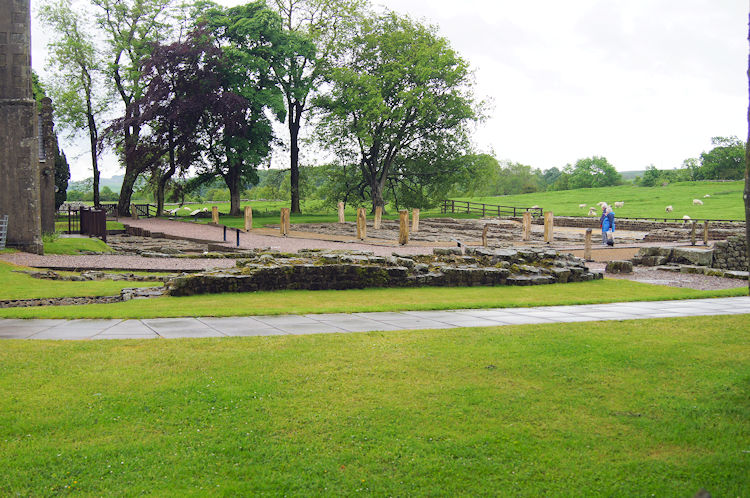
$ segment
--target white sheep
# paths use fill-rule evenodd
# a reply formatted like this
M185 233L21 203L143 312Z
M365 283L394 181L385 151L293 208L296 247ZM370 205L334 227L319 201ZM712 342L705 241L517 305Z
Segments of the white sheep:
M193 210L195 211L190 212L190 216L194 216L198 214L204 210L199 209Z
M706 194L705 196L704 194L704 198L710 198L711 196L710 194Z
M579 206L578 207L582 209L587 207L587 204L579 204Z
M607 203L603 201L598 202L597 204L600 208L606 205Z
M538 209L541 207L537 205L534 205L533 207L532 205L530 209Z
M177 212L179 209L180 208L175 208L171 210L166 211L172 216L174 216Z
M589 209L588 216L597 216L597 210L593 207L592 207Z
M685 215L684 214L683 219L685 223L690 220L692 219L687 215Z
M617 201L619 202L615 202L614 205L615 208L620 208L624 207L624 201Z
M673 207L672 205L668 205L667 207L666 205L665 211L668 213L673 211Z
M693 205L703 205L703 201L702 201L699 199L694 199L693 201Z

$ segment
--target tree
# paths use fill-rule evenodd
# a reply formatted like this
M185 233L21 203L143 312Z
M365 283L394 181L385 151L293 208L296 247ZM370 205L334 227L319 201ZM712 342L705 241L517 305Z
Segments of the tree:
M107 54L109 61L107 68L107 75L124 107L124 119L120 121L121 127L110 126L107 131L107 139L116 143L122 151L134 151L138 146L142 126L138 118L142 109L135 103L141 98L147 83L141 73L144 61L151 51L153 44L167 38L169 31L167 21L171 0L90 0L98 9L96 17L108 47ZM138 162L135 155L124 153L125 172L118 203L118 212L120 216L128 216L130 212L130 204L135 183L139 175L148 167Z
M383 15L364 19L340 63L329 72L328 80L332 86L331 94L317 99L325 113L321 122L321 133L328 144L348 148L350 154L357 156L361 173L368 186L373 210L378 206L384 208L384 191L386 184L404 182L410 165L420 165L418 174L424 170L420 157L443 158L429 168L434 180L443 174L451 174L448 163L469 151L468 126L479 117L472 91L472 75L466 63L435 30L393 13Z
M661 172L653 165L649 165L644 172L643 176L640 181L640 185L646 187L651 187L658 186L661 182Z
M70 168L63 150L58 150L55 159L55 209L57 210L67 199L67 192L68 182L70 178Z
M80 11L74 11L69 0L60 0L56 3L50 2L43 5L40 9L40 16L43 22L53 30L55 35L48 45L50 55L49 64L56 71L49 84L50 95L55 104L55 112L58 123L72 135L76 135L85 129L88 133L93 177L93 200L95 205L100 205L99 184L100 174L98 166L98 128L101 114L106 110L110 102L102 87L102 75L103 65L100 52L95 48L90 26L85 25L86 16Z
M287 124L290 140L290 191L291 199L290 208L292 213L301 213L300 202L299 180L300 176L299 155L299 138L302 121L309 107L310 96L321 82L324 69L329 61L339 49L341 42L352 27L354 18L365 3L359 0L273 0L272 4L283 20L283 26L286 36L285 49L276 60L273 67L275 77L284 94L287 111Z
M575 165L570 171L569 187L573 189L612 186L622 183L622 177L608 161L604 157L596 156L592 157L578 160Z
M271 68L279 53L285 50L280 16L267 8L264 2L260 1L228 9L216 6L205 13L205 19L208 26L221 45L224 56L219 103L213 114L203 124L204 145L211 164L200 172L204 178L220 174L230 191L230 215L240 215L240 193L247 184L257 180L256 169L270 151L273 133L270 115L282 120L285 114L283 95L275 83Z
M698 179L717 180L737 180L743 177L745 166L745 143L735 135L731 137L712 137L712 143L715 147L709 151L701 153L700 158L701 166L698 171Z

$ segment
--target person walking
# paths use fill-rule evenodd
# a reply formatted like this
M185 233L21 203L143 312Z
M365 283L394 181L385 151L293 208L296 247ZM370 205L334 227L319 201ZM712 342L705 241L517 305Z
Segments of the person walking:
M614 244L615 218L615 214L611 207L607 205L606 210L604 207L601 222L602 220L602 228L603 244L613 246ZM611 232L611 235L608 233Z
M609 228L609 221L607 213L610 208L605 202L601 207L602 211L600 219L600 227L602 232L602 236L601 245L606 247L607 243L607 232Z

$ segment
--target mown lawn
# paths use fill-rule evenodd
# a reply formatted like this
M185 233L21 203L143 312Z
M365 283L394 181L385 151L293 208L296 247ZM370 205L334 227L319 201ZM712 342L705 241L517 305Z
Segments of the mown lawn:
M44 254L73 255L95 252L98 253L111 253L113 251L106 243L99 239L95 238L67 237L59 237L55 238L45 238L44 243Z
M691 496L703 487L714 496L748 496L750 459L750 321L747 316L735 316L484 328L302 336L177 340L68 342L60 341L3 341L0 354L0 495L208 495L353 495L648 496Z

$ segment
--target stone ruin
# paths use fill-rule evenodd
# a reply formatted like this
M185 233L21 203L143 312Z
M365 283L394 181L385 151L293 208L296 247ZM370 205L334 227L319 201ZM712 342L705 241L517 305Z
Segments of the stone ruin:
M597 280L603 278L601 273L589 271L582 259L547 249L493 249L468 247L465 253L460 248L434 249L433 255L402 255L395 253L390 257L375 256L371 253L359 251L351 252L316 250L304 250L297 253L282 253L270 251L257 251L256 256L237 261L237 269L216 270L178 277L166 283L169 295L182 296L206 293L245 292L295 289L316 290L379 287L466 286L493 286L497 285L524 286Z

